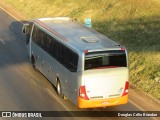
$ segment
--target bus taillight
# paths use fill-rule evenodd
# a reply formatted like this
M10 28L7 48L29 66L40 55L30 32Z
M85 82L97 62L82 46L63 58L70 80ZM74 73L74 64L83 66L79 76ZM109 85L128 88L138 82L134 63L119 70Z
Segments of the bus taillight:
M84 52L85 54L88 53L88 50L85 50Z
M128 94L129 87L129 83L130 82L126 81L125 88L123 93L122 96L124 96Z
M120 49L123 51L125 51L125 48L123 47Z
M86 89L85 86L80 86L79 95L80 97L86 100L90 100L89 99L86 93Z

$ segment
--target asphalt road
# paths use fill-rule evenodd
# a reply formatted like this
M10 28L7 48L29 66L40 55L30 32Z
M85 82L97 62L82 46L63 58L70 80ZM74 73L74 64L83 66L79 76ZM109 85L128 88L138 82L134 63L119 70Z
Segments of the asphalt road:
M160 111L160 105L153 103L143 96L139 95L133 90L129 90L129 103L125 105L104 108L90 109L78 109L73 103L68 100L63 100L58 97L55 90L51 84L41 73L34 71L34 70L28 60L27 56L27 52L25 48L25 38L21 33L22 23L21 23L12 17L1 9L0 10L0 111L96 111L100 111L100 114L93 118L91 117L82 117L87 120L94 119L98 120L103 119L114 120L112 119L121 120L129 119L125 117L110 117L104 118L106 117L99 117L104 115L103 111ZM156 119L158 118L140 117L131 117L130 120L136 120L140 119L147 120ZM80 117L63 117L63 112L61 117L56 117L56 119L83 119ZM68 112L72 115L70 116L74 115L74 112ZM40 118L43 119L53 119L51 118ZM0 118L1 120L6 119L4 118ZM27 119L32 119L30 118L24 118ZM14 118L10 118L11 120Z

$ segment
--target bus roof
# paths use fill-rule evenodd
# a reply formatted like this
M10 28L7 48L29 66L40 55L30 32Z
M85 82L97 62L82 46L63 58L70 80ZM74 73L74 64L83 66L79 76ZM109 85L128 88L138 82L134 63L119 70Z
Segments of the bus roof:
M82 51L86 51L86 50L90 51L113 50L120 50L122 46L114 41L105 36L98 32L90 28L89 28L78 22L77 21L67 17L58 17L54 18L43 18L35 19L34 22L38 23L38 24L46 29L61 39L68 44L73 48L78 49Z

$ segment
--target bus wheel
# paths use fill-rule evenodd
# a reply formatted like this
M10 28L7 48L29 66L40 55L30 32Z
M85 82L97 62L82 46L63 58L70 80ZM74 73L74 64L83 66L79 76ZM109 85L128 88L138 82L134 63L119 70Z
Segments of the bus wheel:
M32 55L31 61L32 67L33 65L34 70L36 70L35 64L35 60L33 56Z
M59 80L58 79L56 87L56 91L59 97L60 96L62 98L64 98L64 94L63 96L61 85Z

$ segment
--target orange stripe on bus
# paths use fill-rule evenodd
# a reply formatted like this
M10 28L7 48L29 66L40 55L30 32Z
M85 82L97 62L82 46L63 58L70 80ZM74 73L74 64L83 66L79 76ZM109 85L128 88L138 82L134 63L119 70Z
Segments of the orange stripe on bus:
M80 97L78 97L78 107L81 108L89 108L102 107L113 106L117 105L126 104L128 101L128 95L126 95L121 97L115 98L102 99L96 100L85 100Z

